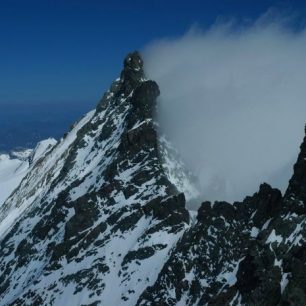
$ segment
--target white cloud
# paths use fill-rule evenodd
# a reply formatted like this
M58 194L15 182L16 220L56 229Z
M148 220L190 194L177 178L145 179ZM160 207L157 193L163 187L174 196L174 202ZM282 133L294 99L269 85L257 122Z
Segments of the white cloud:
M157 81L161 90L159 102L159 120L163 129L174 143L190 168L199 178L204 200L225 200L229 201L240 200L256 191L260 183L265 181L284 191L288 183L304 132L304 125L306 121L306 31L295 32L287 28L283 20L271 20L269 14L262 17L251 25L239 28L230 23L217 24L207 31L192 30L180 38L174 39L166 39L154 42L143 51L147 76Z

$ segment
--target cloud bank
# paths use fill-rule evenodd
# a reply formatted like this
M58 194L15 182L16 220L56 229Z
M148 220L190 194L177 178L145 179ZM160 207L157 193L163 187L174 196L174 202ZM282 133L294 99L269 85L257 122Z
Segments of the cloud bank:
M218 24L206 31L192 30L178 39L165 39L151 43L144 51L145 69L148 77L157 81L161 90L159 102L159 120L163 131L167 134L179 151L188 166L198 178L203 200L225 200L229 201L242 200L246 195L250 195L257 191L260 183L267 182L285 192L303 137L306 120L306 30L294 31L288 28L282 20L269 20L265 17L258 20L251 25L239 28L232 23Z

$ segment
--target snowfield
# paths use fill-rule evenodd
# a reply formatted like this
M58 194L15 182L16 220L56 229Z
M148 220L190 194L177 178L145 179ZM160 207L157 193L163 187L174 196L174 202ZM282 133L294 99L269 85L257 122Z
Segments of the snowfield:
M0 154L0 206L5 202L12 193L19 185L28 172L31 167L41 158L45 156L57 142L54 138L49 138L38 143L34 150L33 149L15 150L8 154Z
M12 158L7 154L1 154L0 157L0 207L9 196L17 187L20 183L23 178L26 174L29 168L29 160L23 160L16 158Z

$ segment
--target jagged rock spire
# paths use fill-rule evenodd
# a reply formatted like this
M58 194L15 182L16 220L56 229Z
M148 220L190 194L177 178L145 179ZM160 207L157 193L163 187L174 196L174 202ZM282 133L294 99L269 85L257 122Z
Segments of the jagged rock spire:
M123 84L122 89L123 93L128 94L144 79L143 62L142 58L139 52L138 51L134 51L134 52L128 54L124 60L124 67L121 73L120 79Z
M143 73L143 60L139 52L137 51L135 51L130 53L125 57L124 62L124 71L129 72L127 71L131 71L135 72L136 71L141 73L142 71Z
M128 97L135 89L145 81L143 66L143 61L141 55L137 50L133 52L128 54L125 58L123 64L123 70L121 71L120 78L114 81L111 85L109 90L105 92L101 100L97 106L97 112L103 111L104 106L107 102L107 100L111 99L115 96L119 98L118 100L120 103L120 99Z

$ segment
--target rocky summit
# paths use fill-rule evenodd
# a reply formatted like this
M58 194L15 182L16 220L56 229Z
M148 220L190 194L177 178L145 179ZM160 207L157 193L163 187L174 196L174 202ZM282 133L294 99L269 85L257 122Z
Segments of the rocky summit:
M285 195L267 184L262 184L254 195L246 197L244 201L231 204L224 202L203 202L197 213L188 210L186 205L199 195L192 178L168 140L159 133L155 116L156 110L156 100L160 93L156 82L146 79L143 68L143 60L137 51L126 56L120 77L114 81L95 109L74 124L69 132L58 142L54 142L36 158L32 157L23 176L16 187L0 207L0 305L74 305L103 305L108 306L131 305L165 306L176 305L306 305L306 161L306 136L301 146L301 150Z

